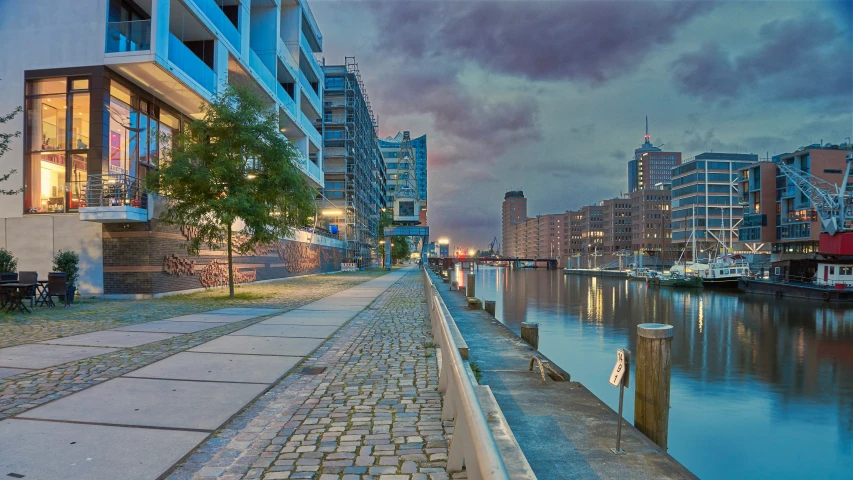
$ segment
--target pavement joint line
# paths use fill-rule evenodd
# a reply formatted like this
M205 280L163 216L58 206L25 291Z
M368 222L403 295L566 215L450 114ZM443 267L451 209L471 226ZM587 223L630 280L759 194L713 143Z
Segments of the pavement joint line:
M39 370L41 369L22 367L13 367L0 365L0 368L5 368L23 370ZM49 368L51 367L47 367L45 368Z
M143 376L123 375L118 378L140 379L162 381L183 381L187 382L210 383L236 384L255 385L270 385L270 382L249 382L241 381L219 380L207 380L197 379L175 378L153 377Z
M325 340L330 337L317 337L299 336L277 335L258 335L240 334L236 332L228 335L229 336L243 336L247 337L268 338L283 338L306 339L318 339Z
M128 428L135 428L155 430L178 431L206 433L212 433L216 431L215 429L203 429L187 428L171 427L144 425L109 423L70 420L52 419L37 418L17 416L17 417L6 419L7 420L13 420L36 421L52 423L75 424L97 426L106 426Z
M232 355L255 356L269 356L282 357L303 358L303 355L285 355L281 354L259 353L246 353L224 352L200 351L189 351L186 353L201 353L205 354L228 355ZM197 348L196 346L191 348Z

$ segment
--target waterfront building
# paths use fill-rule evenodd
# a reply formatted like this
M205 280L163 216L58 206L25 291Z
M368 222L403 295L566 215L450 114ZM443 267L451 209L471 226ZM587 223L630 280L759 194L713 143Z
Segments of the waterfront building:
M600 264L597 257L602 256L603 244L603 210L602 205L598 204L581 207L582 222L581 239L581 248L586 268L593 268Z
M282 134L296 146L300 171L307 182L318 188L323 185L321 123L324 75L315 55L322 51L322 35L306 2L217 2L210 0L90 0L84 8L74 0L4 2L0 44L16 47L0 64L0 114L8 114L24 102L24 111L3 127L23 134L11 142L9 152L0 159L0 172L18 171L3 184L3 189L24 189L18 196L0 196L0 222L5 232L3 245L19 257L19 267L46 275L52 269L51 257L60 249L81 253L81 274L77 289L84 294L148 295L199 286L199 275L174 276L164 271L163 256L178 252L181 234L158 223L154 206L142 187L142 179L168 154L168 138L201 113L200 106L235 81L252 86L276 112ZM290 273L279 260L251 270L259 278L276 278ZM118 197L86 196L105 185L123 185ZM27 19L61 19L61 28L52 28L47 36L44 23ZM212 262L222 256L203 256L194 261ZM262 263L255 257L246 257L253 266Z
M584 250L583 232L585 223L583 210L567 211L569 218L569 229L570 233L569 254L572 261L567 263L573 267L580 268L582 263L581 256Z
M345 57L345 65L323 65L325 81L323 126L324 152L324 187L319 200L327 224L338 226L337 237L347 243L346 261L365 265L378 264L378 224L380 212L386 205L386 179L385 166L378 147L377 130L378 126L357 64L354 57Z
M744 208L744 220L739 229L740 241L756 244L770 244L774 260L793 258L814 254L818 251L820 221L811 202L776 166L780 161L832 184L841 186L846 166L846 157L853 149L850 145L815 144L803 147L794 152L775 156L771 162L759 162L740 168L740 194L739 199Z
M601 202L602 210L602 254L612 256L631 250L632 241L631 228L631 217L632 203L629 194L621 197L605 200Z
M740 169L758 161L758 156L753 154L744 154L705 152L672 169L672 220L671 224L673 245L680 249L685 249L691 242L691 233L695 231L698 249L719 251L716 247L721 244L738 251L744 248L738 244L737 228L743 216L742 207L738 201L738 192L737 180Z
M506 192L504 200L502 204L502 250L503 256L511 258L516 257L516 248L518 244L517 229L512 229L512 227L527 220L527 201L522 190Z
M400 158L400 154L406 132L399 132L393 137L389 136L378 141L381 154L386 166L387 181L386 198L386 204L390 209L394 204L397 191L410 182L417 197L422 214L421 223L426 224L428 174L427 163L427 134L414 138L409 137L408 145L412 161L404 161Z
M633 193L639 190L653 187L658 183L667 183L671 181L671 169L681 163L681 152L665 152L651 143L648 127L648 117L646 117L646 129L644 137L644 143L634 151L634 157L628 162L628 193Z
M671 264L677 255L677 250L672 247L670 240L671 232L669 221L671 194L669 184L661 183L652 188L636 191L631 194L631 229L632 243L631 248L634 255L634 265L651 267Z

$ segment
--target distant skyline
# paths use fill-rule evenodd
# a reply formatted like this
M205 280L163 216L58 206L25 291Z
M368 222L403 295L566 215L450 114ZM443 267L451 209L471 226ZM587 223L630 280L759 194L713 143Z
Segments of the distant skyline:
M345 56L355 56L380 125L380 138L404 130L429 137L429 221L432 237L449 237L454 245L483 249L500 231L500 205L507 190L523 189L529 200L529 215L559 212L613 197L627 190L627 163L635 149L642 144L647 114L652 142L668 151L681 151L685 160L706 151L775 155L817 141L841 143L853 134L853 11L850 2L768 2L482 1L346 1L314 0L310 3L324 37L324 55L328 64L342 64Z

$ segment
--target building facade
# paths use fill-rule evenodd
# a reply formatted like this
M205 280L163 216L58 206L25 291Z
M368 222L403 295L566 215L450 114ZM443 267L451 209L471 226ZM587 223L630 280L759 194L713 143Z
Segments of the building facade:
M385 208L386 194L386 171L378 146L377 131L378 126L356 62L353 57L345 57L345 65L323 65L325 81L323 129L324 147L324 186L319 201L327 225L338 227L337 237L347 243L346 260L361 265L378 264L378 226L380 211Z
M711 153L699 154L694 158L672 169L672 243L682 250L691 242L691 235L695 235L698 249L720 251L718 246L741 251L744 247L738 244L737 228L743 217L743 211L738 199L738 176L741 169L758 161L757 154Z
M402 162L400 156L401 148L404 142L405 132L399 132L393 137L389 136L378 141L381 154L386 166L387 177L386 204L389 208L393 207L396 197L396 192L406 185L411 184L416 194L420 209L424 216L421 223L426 223L428 174L427 165L427 135L409 139L408 145L413 161L407 162ZM409 178L413 174L415 178ZM401 167L405 163L405 168Z
M772 162L758 162L741 168L739 180L741 193L739 198L744 208L744 220L739 230L742 242L772 244L771 250L775 259L788 258L818 253L820 228L819 217L811 202L776 165L783 163L831 184L841 186L846 166L846 156L853 150L850 146L822 145L817 144L804 147L794 152L775 156Z
M631 250L632 241L631 228L631 217L632 205L630 196L626 196L605 200L601 202L602 210L602 230L603 234L602 245L604 255L612 255L623 254Z
M502 205L502 244L501 248L503 256L509 258L517 257L517 230L512 229L514 226L527 220L527 200L524 196L523 191L511 191L505 193L505 197Z
M670 239L671 233L669 222L671 199L669 184L660 184L658 188L639 190L631 194L631 224L632 248L634 256L634 265L651 267L671 264L676 258L678 250L672 246Z
M85 294L118 294L147 295L159 293L157 285L174 288L156 243L181 234L159 225L154 204L142 188L142 180L168 154L168 138L202 113L200 107L233 82L245 83L262 95L279 120L282 134L298 149L298 166L305 180L318 188L323 185L321 123L324 76L315 55L322 51L322 35L305 1L265 4L184 0L92 0L83 9L76 0L36 0L5 3L0 18L0 43L21 46L18 52L0 63L0 112L8 113L24 103L24 111L3 127L23 133L10 144L10 152L0 159L0 171L17 170L4 187L24 189L21 195L0 197L0 222L5 230L5 246L19 257L19 267L45 274L51 270L51 256L60 249L81 253L81 275L78 290ZM245 260L260 277L272 278L289 274L280 259L267 262ZM62 27L45 36L44 25L20 19L62 18ZM109 255L112 240L123 238L121 248L134 252L134 239L138 239L137 255Z

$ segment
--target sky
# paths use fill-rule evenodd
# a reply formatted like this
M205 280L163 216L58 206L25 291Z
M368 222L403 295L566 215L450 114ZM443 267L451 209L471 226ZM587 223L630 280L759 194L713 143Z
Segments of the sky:
M522 189L528 199L528 215L562 212L621 195L627 188L627 162L642 142L647 114L652 142L667 151L681 151L685 160L706 151L775 155L817 142L843 143L853 135L853 1L654 1L434 0L410 1L310 0L310 5L323 35L325 63L344 64L344 56L355 56L383 137L405 129L428 138L428 221L432 238L449 237L453 246L486 249L493 237L501 238L501 205L505 191Z

